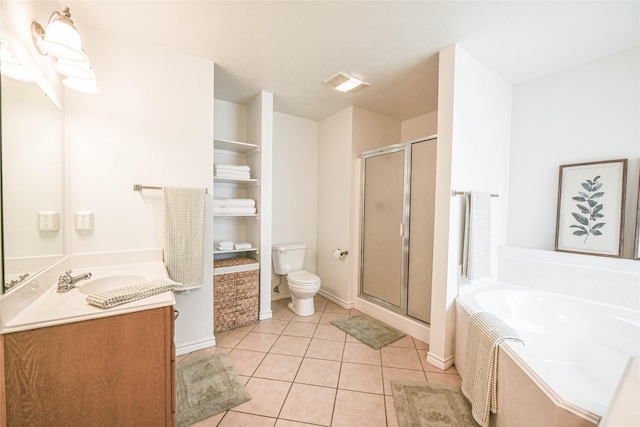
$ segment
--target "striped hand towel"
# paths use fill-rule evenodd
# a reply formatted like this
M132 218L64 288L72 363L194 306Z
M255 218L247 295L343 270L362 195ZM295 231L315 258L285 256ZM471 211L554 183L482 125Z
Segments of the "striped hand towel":
M148 282L119 288L92 294L86 297L86 301L90 304L104 309L127 303L145 298L172 290L181 285L168 279L159 279Z
M201 287L203 280L205 205L206 189L200 188L164 187L163 192L164 214L164 255L168 273L171 279L181 284L176 290L186 290Z
M491 197L489 193L471 192L466 197L466 209L464 239L462 267L462 274L469 280L474 280L490 276L490 252L491 230Z
M500 343L504 341L510 341L523 343L518 333L492 314L487 312L477 312L469 318L465 355L465 368L462 383L462 391L472 404L472 414L475 420L483 427L487 427L489 423L490 412L497 413L497 396L498 348Z

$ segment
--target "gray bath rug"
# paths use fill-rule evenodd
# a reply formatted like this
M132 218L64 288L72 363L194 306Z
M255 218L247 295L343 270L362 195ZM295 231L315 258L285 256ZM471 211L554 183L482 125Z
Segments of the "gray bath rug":
M177 381L177 426L182 427L210 417L247 401L251 399L227 354L221 350L209 355L191 359L189 358L178 364L176 371Z
M338 319L331 321L331 323L364 343L377 350L386 345L406 336L407 335L390 326L369 316L362 314L356 314L343 319Z
M422 382L400 381L391 380L398 420L401 427L478 427L471 413L471 408L465 399L460 388L454 385L445 385Z

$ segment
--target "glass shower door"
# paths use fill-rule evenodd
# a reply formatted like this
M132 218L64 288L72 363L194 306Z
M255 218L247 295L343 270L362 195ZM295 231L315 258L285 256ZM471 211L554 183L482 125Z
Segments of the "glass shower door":
M404 310L405 291L404 282L404 232L406 175L405 170L405 148L385 152L375 153L364 157L363 186L363 216L361 274L361 294L392 306L397 311Z

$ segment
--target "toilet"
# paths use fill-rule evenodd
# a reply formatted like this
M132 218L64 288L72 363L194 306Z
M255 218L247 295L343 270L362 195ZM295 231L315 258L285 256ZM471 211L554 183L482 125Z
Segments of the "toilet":
M320 288L321 282L320 278L316 275L303 270L304 260L306 245L302 243L283 243L272 245L272 257L275 273L279 275L287 275L287 283L290 293L292 301L288 304L289 308L298 316L309 316L313 315L315 311L314 304L314 297L318 292Z

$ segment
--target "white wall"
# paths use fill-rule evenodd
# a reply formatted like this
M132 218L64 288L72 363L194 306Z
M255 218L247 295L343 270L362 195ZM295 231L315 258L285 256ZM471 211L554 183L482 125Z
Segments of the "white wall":
M349 297L352 278L350 263L345 259L338 260L332 257L332 251L337 248L349 248L351 233L351 214L352 196L350 187L351 183L351 152L353 107L351 107L321 121L319 127L318 174L317 253L317 273L321 279L321 288L320 293L333 299L344 306L352 306L353 302Z
M437 126L438 112L437 110L401 122L401 142L413 141L420 138L437 134Z
M511 86L504 81L456 45L444 49L440 52L438 128L438 157L436 185L436 208L434 254L434 264L430 348L427 361L442 368L449 366L453 360L455 324L453 300L457 295L461 280L459 276L462 248L464 197L451 197L451 188L460 191L483 191L500 194L498 198L492 199L491 276L496 278L497 247L506 243L511 105Z
M628 158L625 234L624 239L624 257L631 257L633 249L638 189L638 169L640 165L640 48L635 48L515 87L513 93L513 112L509 210L508 245L549 250L554 249L559 165Z
M319 122L275 112L274 117L273 173L273 200L272 243L302 242L307 245L304 270L316 273L317 210L318 190L318 152ZM281 298L289 293L284 279L278 295L272 291L272 298ZM272 287L278 284L280 278L274 274L272 278Z
M92 63L102 95L90 96L68 91L66 95L65 120L67 151L67 221L68 253L80 253L163 247L163 220L161 191L133 192L132 185L211 187L213 172L213 63L169 49L93 29L83 28L83 43L91 54ZM211 204L209 195L206 219L204 287L187 293L176 293L177 308L181 313L176 323L176 346L189 349L210 345L213 339L213 306L212 271L213 247ZM95 212L95 230L79 232L73 228L73 213L79 209Z

